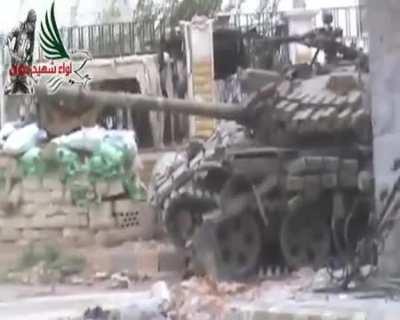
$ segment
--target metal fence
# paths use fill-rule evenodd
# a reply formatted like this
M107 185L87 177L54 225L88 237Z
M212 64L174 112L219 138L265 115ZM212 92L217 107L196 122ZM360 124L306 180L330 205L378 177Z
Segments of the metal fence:
M164 22L154 19L150 19L140 21L68 27L60 29L64 42L68 49L82 49L89 50L94 58L103 58L128 55L155 50L162 31L166 26ZM325 10L332 12L334 20L334 26L339 27L343 29L345 39L365 42L363 47L368 48L368 41L365 18L366 12L366 8L362 6L355 6L353 7L330 8ZM230 25L242 29L242 31L247 31L255 27L260 34L267 35L271 35L274 31L272 19L272 14L268 13L246 14L238 14L231 16ZM4 60L5 51L3 45L0 51L0 60ZM37 57L41 60L42 54L38 47Z
M333 23L335 27L339 27L343 29L343 35L345 40L357 42L366 50L368 50L368 36L367 31L366 18L367 8L364 6L352 6L348 7L330 8L325 10L332 13L333 17Z
M144 51L150 49L154 49L154 46L160 36L160 29L155 27L154 21L144 21L142 22L134 22L116 23L84 26L80 27L70 27L61 30L69 49L85 49L90 51L94 57L107 57L128 55Z

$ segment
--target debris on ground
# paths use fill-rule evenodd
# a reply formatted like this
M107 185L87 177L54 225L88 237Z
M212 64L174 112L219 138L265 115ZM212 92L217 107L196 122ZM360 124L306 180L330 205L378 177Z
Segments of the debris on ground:
M94 276L94 280L99 281L104 281L108 279L109 279L110 275L109 273L105 272L96 272Z
M82 320L165 320L169 319L167 314L171 301L171 293L167 285L164 281L159 281L152 286L149 293L146 297L136 299L127 305L116 309L110 309L106 310L101 307L97 306L92 309L90 308L85 311Z
M193 277L175 286L172 290L172 300L170 305L168 314L171 319L188 320L194 320L221 319L221 315L228 311L229 305L232 301L239 300L242 302L251 302L257 299L265 301L275 299L295 299L298 294L309 289L313 281L314 275L313 270L303 269L297 272L287 276L283 279L256 279L256 281L246 283L234 282L216 282L207 277Z
M38 246L31 245L23 250L18 260L17 265L12 268L7 274L6 281L32 285L51 284L63 282L74 284L78 284L81 280L78 275L83 272L86 262L84 258L78 255L67 254L54 245L46 244L48 245Z
M110 288L113 289L127 289L131 286L131 282L129 278L125 273L121 272L122 273L116 273L112 275L110 280L111 280Z
M101 307L97 306L96 307L92 309L88 308L84 313L83 318L82 320L110 320L110 311L103 310Z

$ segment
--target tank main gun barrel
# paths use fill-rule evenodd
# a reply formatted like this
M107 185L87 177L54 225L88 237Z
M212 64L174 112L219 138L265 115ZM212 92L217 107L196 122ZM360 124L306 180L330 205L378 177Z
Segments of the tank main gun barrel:
M207 103L190 100L174 99L119 92L110 92L81 89L77 87L66 87L59 89L55 94L49 94L45 86L39 86L36 90L37 100L39 107L44 106L56 108L58 106L70 113L78 115L96 108L101 110L105 108L125 108L136 111L144 111L167 112L229 120L240 121L243 116L243 108L237 105L222 103Z

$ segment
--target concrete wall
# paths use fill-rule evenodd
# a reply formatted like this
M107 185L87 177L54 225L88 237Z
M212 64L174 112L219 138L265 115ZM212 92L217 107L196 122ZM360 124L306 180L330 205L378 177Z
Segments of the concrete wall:
M56 241L62 244L74 246L88 246L95 245L111 247L118 245L126 241L151 239L155 231L155 214L144 201L135 201L128 198L120 180L102 181L91 186L86 178L79 179L79 185L88 187L89 193L98 196L97 202L95 198L84 206L74 201L73 191L74 187L69 184L61 184L62 173L57 171L46 174L41 178L23 175L16 158L0 154L0 242L23 244L44 241Z
M371 88L373 126L374 134L374 165L376 184L377 208L379 213L384 202L378 196L386 189L391 189L400 172L392 170L394 160L400 158L400 50L400 2L396 0L368 0L368 12L373 12L368 18L368 24L370 40ZM397 231L392 233L386 244L385 252L381 259L382 273L387 274L400 274L400 252L398 248L400 241L400 227L396 226Z

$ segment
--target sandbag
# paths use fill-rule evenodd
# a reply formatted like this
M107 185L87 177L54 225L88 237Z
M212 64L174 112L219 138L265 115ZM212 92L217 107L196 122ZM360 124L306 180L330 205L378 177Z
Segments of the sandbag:
M61 178L61 182L65 183L85 171L85 167L83 166L77 153L67 148L62 147L58 147L56 151L56 155L58 163L60 164L60 168L64 175Z
M23 154L23 155L19 160L21 166L23 170L23 175L26 176L37 176L41 177L45 174L46 170L46 164L41 158L41 149L38 147L33 147Z
M18 129L11 133L6 141L3 146L3 151L8 154L14 155L18 155L22 154L26 152L30 149L34 147L46 138L46 133L42 130L40 130L36 124L30 124L20 129Z
M82 128L82 129L67 135L64 135L53 139L52 142L60 146L69 148L73 150L78 150L82 151L93 152L105 137L107 130L99 126L87 128Z

